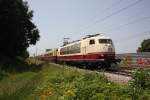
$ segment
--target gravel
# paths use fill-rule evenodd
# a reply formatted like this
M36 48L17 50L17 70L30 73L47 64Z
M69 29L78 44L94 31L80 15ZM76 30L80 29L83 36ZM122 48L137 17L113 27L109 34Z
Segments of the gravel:
M106 76L110 81L118 83L125 84L129 82L130 79L131 81L131 77L127 76L120 75L118 74L114 74L106 72L103 74L106 75Z

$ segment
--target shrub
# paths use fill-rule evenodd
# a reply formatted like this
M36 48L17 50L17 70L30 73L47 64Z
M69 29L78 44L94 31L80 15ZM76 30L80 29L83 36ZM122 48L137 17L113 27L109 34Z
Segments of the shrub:
M150 89L150 73L148 71L141 69L139 69L133 73L131 82L130 83L131 87L136 88L146 89Z
M150 96L150 90L149 92L150 86L150 75L148 71L141 69L139 69L135 71L132 75L132 80L130 81L129 88L129 95L132 99L133 100L149 100Z

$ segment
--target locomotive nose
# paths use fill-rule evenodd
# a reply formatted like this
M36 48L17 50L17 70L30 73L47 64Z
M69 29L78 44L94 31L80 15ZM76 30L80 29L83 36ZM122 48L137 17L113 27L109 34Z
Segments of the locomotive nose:
M113 52L113 46L110 44L105 44L104 49L106 52Z

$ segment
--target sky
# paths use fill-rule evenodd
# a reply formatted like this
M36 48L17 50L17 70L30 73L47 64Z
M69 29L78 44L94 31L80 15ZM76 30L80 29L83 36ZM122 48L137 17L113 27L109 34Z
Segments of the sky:
M82 38L90 34L96 34L98 33L111 37L115 45L116 53L134 53L140 45L143 40L146 39L150 38L150 0L25 0L28 1L29 8L34 11L34 16L32 21L34 22L38 29L39 29L41 38L40 39L35 46L30 46L28 50L29 51L31 56L35 53L40 54L44 53L46 48L47 49L57 48L60 47L63 43L63 38L70 38L69 42L70 41L77 40Z

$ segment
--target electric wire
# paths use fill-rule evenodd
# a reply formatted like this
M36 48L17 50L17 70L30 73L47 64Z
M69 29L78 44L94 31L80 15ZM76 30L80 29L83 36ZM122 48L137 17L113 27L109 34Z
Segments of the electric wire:
M124 0L119 0L117 1L102 11L105 12L106 12L106 11L111 9L115 6L121 3L121 1L122 1ZM96 19L98 16L99 15L95 15L95 17L94 15L92 19L89 20L91 20Z
M137 19L136 19L127 23L121 25L117 27L109 29L107 29L107 31L111 31L118 30L125 26L129 26L128 25L141 22L141 21L150 19L150 16L146 16L148 17L144 17Z
M96 21L90 25L89 25L82 29L79 30L81 31L87 29L93 26L98 23L100 23L108 19L113 16L118 14L125 10L126 10L138 4L144 0L137 0L137 1L133 3L128 5L128 6L122 8L117 11L112 13L108 15L103 18Z
M133 35L121 38L120 38L114 41L117 43L121 43L125 41L127 41L131 39L133 39L137 37L146 35L150 35L150 30L142 32L140 32Z

